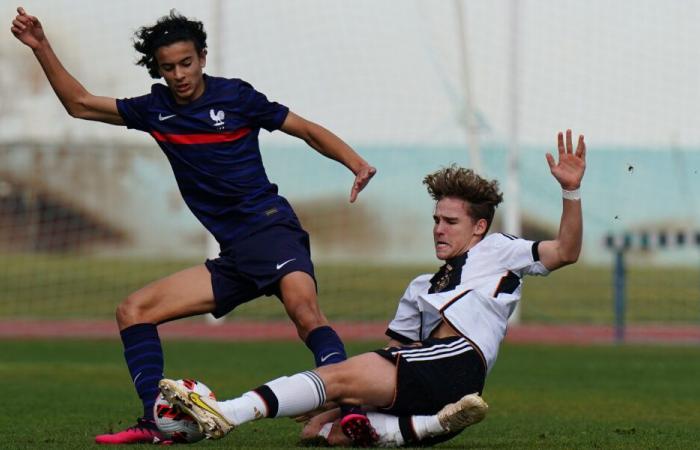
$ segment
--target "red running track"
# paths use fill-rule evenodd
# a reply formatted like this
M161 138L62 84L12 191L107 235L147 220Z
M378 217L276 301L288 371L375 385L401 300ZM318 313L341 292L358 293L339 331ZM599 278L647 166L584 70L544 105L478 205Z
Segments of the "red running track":
M295 329L289 321L262 322L233 320L212 324L192 319L168 323L159 327L160 334L163 338L235 341L298 340ZM94 321L72 320L53 321L31 320L0 320L0 339L107 338L118 338L117 324L112 321ZM509 327L505 342L518 343L567 344L610 344L615 342L613 327L596 325L566 325L522 324ZM691 344L700 345L700 326L629 325L626 330L625 343ZM382 341L387 339L384 333L387 324L383 322L335 322L332 324L343 340L367 340Z

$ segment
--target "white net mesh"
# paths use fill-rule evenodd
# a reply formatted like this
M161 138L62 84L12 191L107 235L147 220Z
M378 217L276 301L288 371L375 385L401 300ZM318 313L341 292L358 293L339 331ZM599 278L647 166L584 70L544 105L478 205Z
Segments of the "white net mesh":
M387 320L410 277L438 266L431 251L431 202L420 182L425 174L449 163L471 164L467 144L479 144L486 174L505 183L505 155L516 117L520 152L520 198L505 201L521 203L527 232L554 235L560 211L559 189L547 170L543 153L552 150L555 133L566 126L586 134L591 156L584 186L586 229L583 259L578 268L596 274L588 289L569 289L571 281L556 275L544 283L561 283L562 288L550 302L545 286L526 292L525 320L609 321L610 315L609 255L600 244L604 233L648 226L697 227L700 158L698 122L700 97L697 81L700 65L696 47L700 3L683 1L662 7L652 1L463 2L405 1L202 1L100 2L78 1L27 2L26 9L40 18L62 63L94 94L122 97L147 93L151 82L143 68L136 66L130 39L135 30L174 9L205 22L209 35L208 70L213 74L244 78L270 97L339 134L380 170L378 175L354 206L346 202L353 176L346 169L316 154L301 142L280 133L260 136L268 174L293 204L311 235L324 309L333 318ZM0 53L6 69L0 73L0 313L9 317L108 317L122 297L153 279L204 260L207 236L180 200L165 158L146 134L68 118L29 51L13 39L2 39ZM687 299L669 321L700 318L696 250L671 255L653 252L632 258L661 274L668 263L685 266L687 277L659 287L659 303L669 291ZM243 308L242 313L258 317L283 316L282 308L270 301ZM512 19L517 23L516 48L511 47ZM466 60L460 53L460 35L466 38ZM464 121L477 125L470 141ZM651 305L639 317L642 321L654 315ZM455 14L462 10L464 27L461 31ZM13 5L4 0L2 11L12 11ZM563 310L556 305L587 305Z

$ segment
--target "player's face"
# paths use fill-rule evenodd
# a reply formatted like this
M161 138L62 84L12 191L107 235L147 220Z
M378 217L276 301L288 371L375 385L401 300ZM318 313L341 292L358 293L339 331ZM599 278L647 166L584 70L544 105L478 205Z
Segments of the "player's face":
M182 104L191 103L204 93L204 82L202 70L205 66L206 58L206 50L198 53L192 41L179 41L167 46L159 47L154 54L160 71L177 103Z
M445 197L437 202L434 215L434 225L433 232L436 256L441 260L446 260L461 255L481 240L486 230L486 222L483 218L475 222L467 213L468 203L463 200L451 197Z

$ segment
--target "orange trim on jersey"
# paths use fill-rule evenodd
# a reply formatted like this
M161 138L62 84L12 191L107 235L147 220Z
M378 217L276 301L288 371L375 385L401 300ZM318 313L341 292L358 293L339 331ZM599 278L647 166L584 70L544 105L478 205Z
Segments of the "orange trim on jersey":
M511 274L517 278L520 283L521 277L516 276L518 275L513 272L514 271L508 270L507 270L505 275L501 277L497 286L491 297L495 299L501 292L509 294L512 294L512 292L510 293L503 291L499 292L500 289L504 282L508 279L509 279L510 274Z
M400 355L401 357L401 352L397 352L396 356L395 367L395 386L393 398L389 406L384 409L389 409L393 408L396 402L398 397L399 377L399 365L401 360Z
M500 278L499 282L491 296L493 298L497 297L498 291L501 285L504 281L508 275L508 273L511 271L507 270L505 275Z
M463 297L470 292L471 292L471 288L459 294L453 298L440 309L439 312L442 316L443 311L447 308L453 303Z
M175 144L183 144L187 145L196 144L209 144L216 143L231 142L239 139L250 133L252 130L246 127L233 131L217 133L195 134L180 134L162 133L155 131L151 131L151 135L159 142L167 142Z

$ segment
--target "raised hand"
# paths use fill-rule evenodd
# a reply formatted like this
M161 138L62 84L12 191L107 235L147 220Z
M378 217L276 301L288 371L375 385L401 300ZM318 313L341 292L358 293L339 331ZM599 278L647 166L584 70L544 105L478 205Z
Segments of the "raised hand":
M360 191L362 191L376 173L376 168L368 165L360 169L357 173L351 190L350 199L351 203L355 201Z
M584 174L586 165L585 159L586 153L586 148L583 135L579 135L577 147L575 151L573 150L572 137L572 133L570 129L566 131L566 146L564 143L564 137L562 132L558 132L558 161L556 161L551 153L546 153L546 158L552 174L559 183L563 189L572 190L578 189Z
M17 10L18 13L12 23L11 31L14 36L23 43L34 50L40 47L40 46L45 39L45 35L40 22L36 17L27 14L23 7L18 7Z

